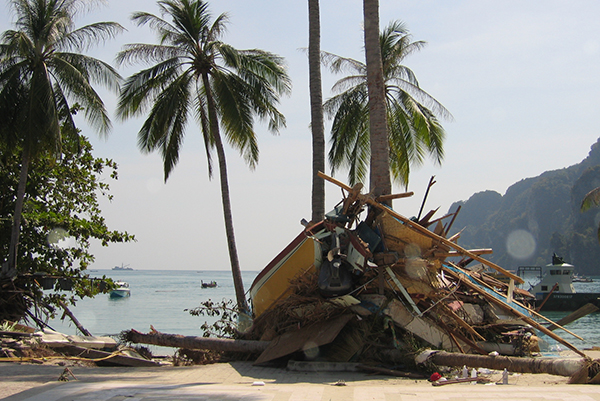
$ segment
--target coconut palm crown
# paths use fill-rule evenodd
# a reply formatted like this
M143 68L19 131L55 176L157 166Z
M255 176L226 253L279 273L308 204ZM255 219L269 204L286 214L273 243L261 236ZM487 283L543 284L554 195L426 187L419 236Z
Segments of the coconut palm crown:
M420 165L429 154L436 163L441 163L444 155L443 144L445 132L437 117L451 118L450 112L441 104L421 88L413 71L401 63L407 56L423 48L426 42L420 41L412 42L412 37L403 23L394 21L380 33L381 55L385 85L389 148L389 157L390 171L394 180L404 186L408 185L411 164ZM370 156L369 114L366 71L366 64L357 60L323 52L323 61L333 73L348 72L352 74L337 81L331 90L337 94L325 102L324 107L327 114L333 118L331 133L329 159L333 173L340 168L348 168L348 179L351 185L365 180L369 168Z
M118 54L117 61L121 63L145 62L152 65L130 76L123 85L118 106L118 115L123 119L148 113L138 134L138 144L143 152L159 151L163 160L164 176L166 181L179 159L179 153L189 118L195 118L203 136L210 176L212 176L212 153L217 153L229 252L238 306L245 307L245 299L235 244L224 147L221 132L229 144L240 153L252 169L258 161L259 152L254 122L256 117L266 122L270 130L275 133L285 125L285 117L276 109L280 96L292 90L282 57L262 50L238 50L220 40L229 17L222 13L213 20L206 2L199 0L163 0L157 2L161 16L145 12L136 12L131 19L140 26L147 25L158 34L158 44L129 44Z
M0 43L0 138L9 148L22 150L22 161L19 184L16 196L16 202L8 261L3 270L5 275L9 269L14 275L16 265L22 207L25 195L28 170L31 159L44 150L60 153L62 134L73 134L77 132L71 111L73 101L83 106L85 119L102 135L107 134L111 126L107 111L102 100L92 85L99 84L118 91L120 76L109 64L81 53L93 45L113 37L124 29L119 24L112 22L99 22L75 28L75 18L98 1L80 0L11 0L9 4L15 16L14 28L1 33Z

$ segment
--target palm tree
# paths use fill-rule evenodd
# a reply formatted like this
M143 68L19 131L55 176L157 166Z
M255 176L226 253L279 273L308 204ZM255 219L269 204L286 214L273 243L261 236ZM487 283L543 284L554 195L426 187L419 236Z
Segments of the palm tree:
M11 241L7 263L3 269L3 273L12 275L16 272L22 211L30 162L42 151L54 150L59 155L61 143L61 124L65 127L63 131L74 135L77 131L71 113L70 99L84 106L84 117L101 135L106 135L111 126L105 106L92 84L98 83L118 91L120 76L109 64L80 53L92 45L113 37L124 29L119 24L112 22L101 22L75 28L75 17L92 2L86 0L11 0L10 5L16 16L15 29L6 31L1 35L0 54L0 115L3 119L3 127L0 131L2 139L9 146L19 146L22 150L22 161L11 234Z
M312 149L313 153L312 186L312 222L320 221L323 217L325 212L325 181L318 176L319 171L325 172L325 146L322 95L320 46L320 19L319 0L308 0L309 12L309 45L308 49L309 69L309 81L311 113Z
M439 164L443 158L443 143L445 132L437 117L452 118L446 108L420 88L414 73L402 63L405 57L422 48L426 44L421 41L413 42L404 24L396 21L391 23L378 37L379 48L381 52L386 112L375 119L370 109L371 89L367 85L368 65L353 59L324 53L325 61L333 72L350 71L351 75L337 81L333 88L337 94L325 103L325 110L333 119L331 138L332 147L329 153L329 159L334 171L341 167L347 167L350 184L364 181L370 166L372 188L382 186L385 193L389 188L388 183L390 178L385 176L384 170L390 171L394 180L404 185L408 185L411 164L421 164L428 153ZM388 132L382 141L375 140L386 127ZM374 26L365 22L365 37L367 26Z
M391 184L389 162L388 129L386 117L385 88L385 82L383 71L381 48L378 43L379 35L379 0L363 0L364 24L364 36L366 60L365 72L368 95L368 107L370 142L370 191L376 196L391 193Z
M200 0L160 0L158 4L163 18L146 12L137 12L131 18L140 26L147 25L158 34L160 44L129 44L116 56L119 62L149 62L157 63L130 76L123 85L118 106L118 115L123 119L142 114L151 106L146 119L137 135L141 150L147 152L158 150L163 159L165 181L179 160L179 153L190 114L197 119L203 136L209 169L209 176L212 176L211 154L216 150L219 166L222 200L229 254L238 306L242 311L247 309L243 285L235 241L224 146L220 129L231 146L239 151L251 168L257 164L259 154L253 116L266 120L271 131L275 132L286 123L284 117L275 107L281 94L290 92L291 84L281 57L262 50L238 50L220 40L228 21L227 14L220 14L212 23L207 3Z

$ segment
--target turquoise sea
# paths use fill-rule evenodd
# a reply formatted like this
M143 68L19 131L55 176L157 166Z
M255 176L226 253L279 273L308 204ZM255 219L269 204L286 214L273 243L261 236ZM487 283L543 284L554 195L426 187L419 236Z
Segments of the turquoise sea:
M184 309L192 309L209 299L216 302L226 299L236 299L231 272L227 271L153 270L138 270L128 271L99 270L90 272L90 277L101 277L105 275L115 280L121 280L130 284L131 296L124 298L110 298L108 294L102 294L92 299L87 298L78 301L76 306L71 306L70 309L82 325L94 335L113 335L132 328L145 333L149 331L151 325L159 332L189 336L202 336L200 327L205 322L214 322L214 318L202 316L192 316ZM67 334L76 334L76 327L67 316L63 321L58 317L47 322L54 330ZM247 292L258 272L254 271L242 273L245 289ZM202 288L201 282L217 281L217 288Z
M216 302L226 299L235 299L235 295L231 273L227 271L155 270L141 270L125 271L99 270L90 272L90 276L99 277L106 276L114 279L128 282L131 289L131 297L119 299L112 299L107 295L100 295L93 299L80 300L71 310L83 326L94 335L115 335L132 328L145 333L149 331L151 325L159 332L189 336L202 336L201 325L205 322L214 322L215 318L191 315L184 309L192 309L209 299ZM555 332L575 346L582 349L600 345L600 313L594 313L573 322L567 328L582 337L584 341L579 340L560 330ZM67 317L63 322L57 318L49 321L49 325L55 330L67 334L76 334L76 328ZM573 283L578 292L600 292L600 278L596 278L592 283ZM243 271L244 290L248 291L258 271ZM546 316L555 321L567 315L567 312L546 312ZM547 351L552 352L566 349L550 339ZM215 288L201 288L201 281L209 282L214 280L219 285Z

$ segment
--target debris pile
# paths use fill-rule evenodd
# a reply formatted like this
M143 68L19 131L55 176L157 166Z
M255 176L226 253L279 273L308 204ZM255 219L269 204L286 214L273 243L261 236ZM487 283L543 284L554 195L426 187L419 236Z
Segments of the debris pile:
M544 318L528 307L533 295L514 286L523 279L482 257L491 249L467 250L458 245L459 234L446 238L458 211L434 220L435 209L422 217L409 219L392 210L386 203L391 199L408 196L412 194L389 195L375 199L369 194L361 194L361 184L352 188L321 173L323 178L341 187L345 192L342 201L320 222L310 224L257 276L250 290L254 322L245 339L270 341L270 345L259 356L256 363L293 359L364 362L389 358L393 355L407 355L425 347L465 354L486 354L493 352L502 355L525 356L539 352L537 331L544 333L585 358L582 352L535 320ZM473 261L480 262L475 268L466 268Z

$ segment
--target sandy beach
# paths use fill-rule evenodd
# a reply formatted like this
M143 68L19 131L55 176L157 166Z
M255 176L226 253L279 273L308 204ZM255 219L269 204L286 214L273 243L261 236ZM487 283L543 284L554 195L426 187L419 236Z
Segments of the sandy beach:
M92 400L153 399L205 399L300 400L359 400L413 399L425 397L432 399L457 400L476 399L517 398L525 400L564 399L600 400L600 387L593 385L569 385L567 377L543 374L509 374L508 385L502 385L502 371L492 371L484 375L490 381L486 384L458 383L438 387L427 381L368 374L361 372L298 372L281 368L252 366L252 362L234 362L182 367L166 366L148 368L84 366L81 362L50 360L41 364L6 362L0 363L0 398L11 400L68 400L81 399ZM58 381L66 367L70 368L65 375L69 381ZM600 357L599 351L588 351L590 358ZM508 392L522 395L509 396ZM574 357L565 352L564 357Z

